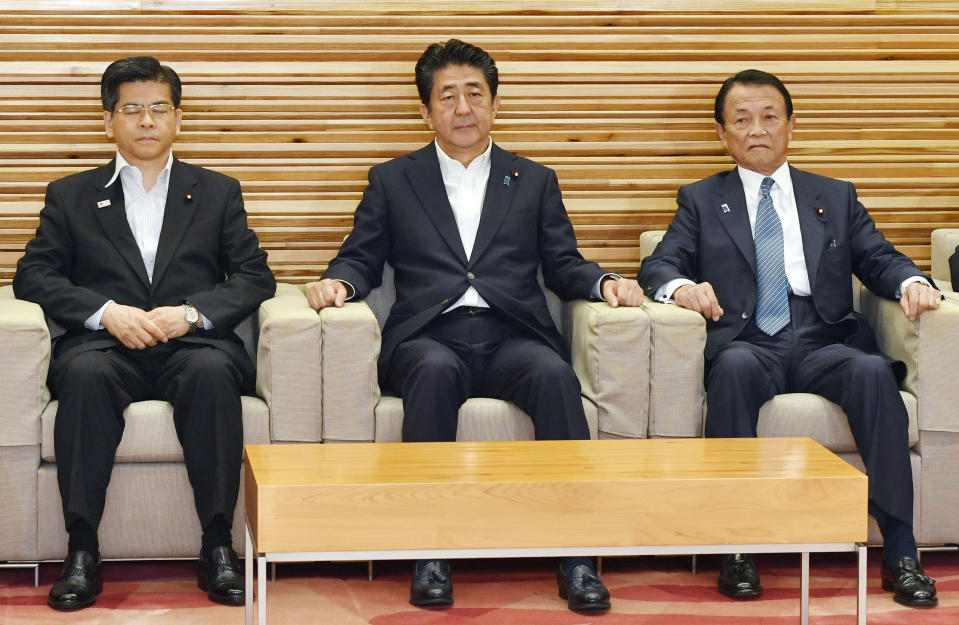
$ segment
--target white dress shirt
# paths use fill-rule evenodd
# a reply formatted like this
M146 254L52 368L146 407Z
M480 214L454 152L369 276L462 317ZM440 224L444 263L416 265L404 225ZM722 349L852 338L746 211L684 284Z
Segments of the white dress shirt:
M771 197L782 226L784 242L784 258L785 270L792 294L800 296L811 296L811 290L802 242L802 236L797 209L788 162L784 162L770 177L775 181L771 189ZM751 231L755 237L755 225L759 202L761 198L761 184L766 175L738 166L737 169L744 189L747 210ZM668 282L659 288L654 295L655 300L672 303L673 293L682 285L696 283L684 278L678 278ZM914 276L903 281L896 295L899 298L908 284L918 281L928 284L926 280L918 276Z
M438 144L434 141L444 184L466 255L468 260L471 256L482 212L488 179L490 174L492 141L491 138L485 152L474 158L467 167L445 154ZM469 286L465 293L448 308L443 313L462 306L480 307L489 308L488 304L479 294L474 287Z
M157 250L164 216L173 159L171 151L164 167L158 177L156 184L148 191L143 186L142 172L135 166L128 163L118 150L116 157L116 167L113 175L104 187L111 187L119 177L122 185L127 220L142 258L147 275L151 282L155 264ZM106 308L114 300L110 300L85 321L84 326L92 330L103 329L100 321ZM211 329L214 324L201 314L204 328Z

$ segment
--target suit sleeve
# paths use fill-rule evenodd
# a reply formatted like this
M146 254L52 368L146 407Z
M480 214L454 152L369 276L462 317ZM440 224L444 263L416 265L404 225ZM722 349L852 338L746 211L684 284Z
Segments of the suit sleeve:
M951 276L952 289L955 291L959 291L959 246L957 246L956 250L949 259L949 263Z
M601 277L608 273L596 263L585 260L579 252L574 231L563 203L560 189L555 172L549 168L545 183L541 206L538 239L540 261L545 285L562 299L566 300L591 298L594 286Z
M267 253L260 248L257 236L248 226L239 182L231 178L226 197L220 237L219 261L227 278L211 288L190 294L186 299L214 323L214 332L221 338L230 334L235 326L254 311L261 302L273 296L276 286L274 277L267 263Z
M913 276L922 276L932 284L932 279L922 273L912 260L897 250L880 232L865 208L858 200L856 191L852 183L845 183L848 189L850 210L849 237L854 272L870 291L888 299L896 299L898 289L904 280Z
M24 255L18 262L13 284L15 297L40 305L46 315L69 330L84 330L84 321L105 304L109 298L86 287L77 286L72 279L76 253L70 228L68 207L63 197L62 184L52 183L47 187L44 207L40 213L40 222L34 239L27 244Z
M346 281L355 288L355 299L363 299L381 283L384 264L391 251L389 215L386 193L378 168L372 167L368 175L369 183L355 212L353 228L341 247L337 255L331 262L323 277Z
M642 261L637 279L645 292L651 296L662 286L675 279L683 278L698 282L698 241L700 237L700 222L691 197L686 187L681 187L677 195L677 209L664 237L652 254Z

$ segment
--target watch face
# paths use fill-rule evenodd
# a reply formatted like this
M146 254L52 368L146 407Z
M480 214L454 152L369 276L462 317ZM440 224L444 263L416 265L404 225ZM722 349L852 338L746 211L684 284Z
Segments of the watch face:
M190 306L186 308L185 318L188 323L194 323L198 321L199 317L197 310L194 307Z

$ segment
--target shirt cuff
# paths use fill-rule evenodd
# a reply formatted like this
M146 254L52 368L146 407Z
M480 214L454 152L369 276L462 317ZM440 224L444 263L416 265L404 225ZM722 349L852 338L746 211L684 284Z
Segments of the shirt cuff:
M100 322L103 314L107 306L115 300L108 300L102 307L85 320L84 327L92 331L100 330L105 328Z
M922 276L912 276L902 281L899 288L895 295L896 299L900 299L904 293L908 285L916 282L920 282L931 288L933 286Z
M345 285L348 289L348 294L345 301L350 301L355 297L356 291L355 287L350 283L348 281L339 279L334 279L339 282Z
M653 300L665 303L674 303L672 297L676 290L683 285L695 285L694 281L684 278L676 278L662 285L653 295Z
M623 279L620 274L609 272L601 276L594 285L592 292L592 299L599 301L603 301L604 299L602 293L602 283L606 278Z

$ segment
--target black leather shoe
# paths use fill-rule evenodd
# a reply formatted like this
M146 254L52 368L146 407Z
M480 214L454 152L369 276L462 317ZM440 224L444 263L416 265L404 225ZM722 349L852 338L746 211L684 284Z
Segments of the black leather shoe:
M596 571L592 566L585 564L574 566L568 578L561 567L557 575L558 592L560 597L568 600L568 609L579 612L594 612L610 610L610 595Z
M450 575L450 566L448 560L421 560L416 562L410 589L410 603L415 606L430 608L449 608L453 603L453 590Z
M896 602L909 607L920 608L931 608L937 606L938 602L935 584L935 580L926 576L922 567L916 560L907 556L899 560L894 570L890 569L883 559L881 567L882 589L889 591L894 591L894 598Z
M200 589L207 591L208 598L214 602L226 605L235 606L245 605L245 580L236 552L229 546L219 546L212 549L208 558L204 558L202 552L198 560L197 575L197 582Z
M750 599L759 597L762 592L759 575L756 568L755 557L750 554L734 554L724 556L722 560L718 580L718 592L735 599Z
M49 606L57 610L66 611L76 610L88 607L95 603L97 595L101 593L103 585L102 564L99 558L86 551L78 550L70 552L64 562L59 576L49 592L47 602Z

